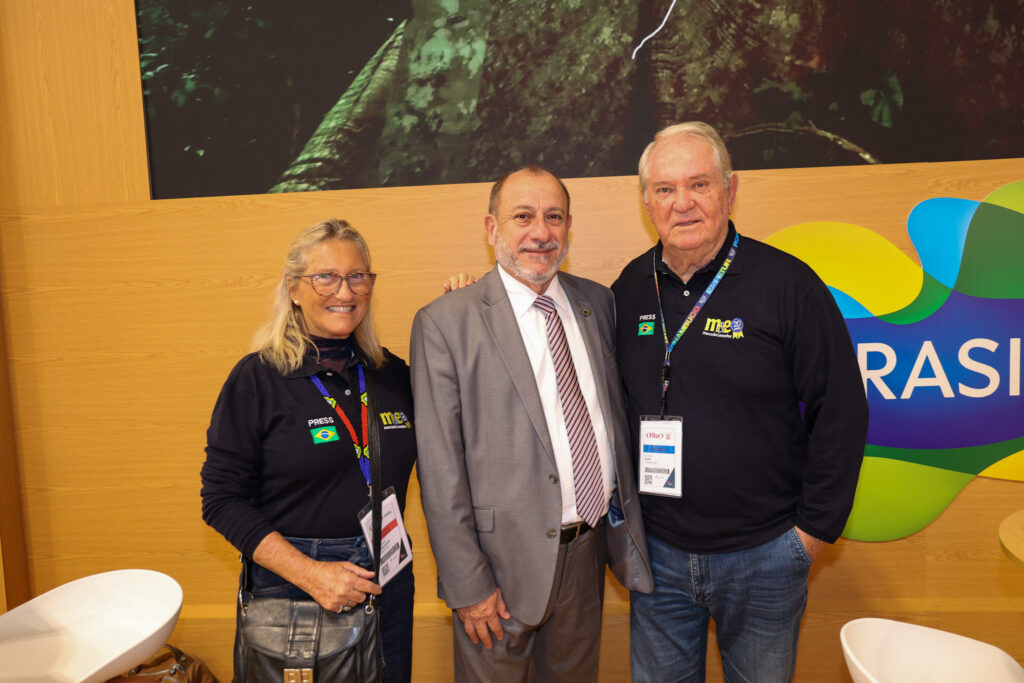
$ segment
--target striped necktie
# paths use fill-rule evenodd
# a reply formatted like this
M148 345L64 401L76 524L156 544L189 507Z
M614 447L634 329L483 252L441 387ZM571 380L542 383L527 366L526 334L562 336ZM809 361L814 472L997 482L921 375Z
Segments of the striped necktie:
M604 512L603 482L595 435L588 410L580 389L572 358L563 327L552 299L542 294L532 304L544 313L549 347L554 365L559 396L570 446L577 511L581 518L591 526L596 526Z

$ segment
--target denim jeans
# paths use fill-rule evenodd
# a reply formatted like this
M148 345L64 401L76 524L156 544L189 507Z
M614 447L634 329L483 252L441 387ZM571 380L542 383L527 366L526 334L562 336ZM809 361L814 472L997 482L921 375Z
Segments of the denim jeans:
M647 535L655 586L652 594L631 593L631 663L634 682L704 681L709 619L713 618L726 682L780 682L792 680L799 626L807 601L807 577L812 561L794 528L774 539L749 550L715 554L687 553Z
M390 580L376 600L380 614L380 640L381 656L384 663L384 679L386 683L408 683L411 677L414 580L411 564ZM373 565L369 548L364 538L354 537L339 539L304 539L287 537L288 541L305 554L320 561L347 561L372 570ZM308 594L262 566L246 560L250 569L249 588L241 591L241 598L246 604L251 597L270 597L300 599L311 599ZM244 580L244 570L240 580L240 588ZM236 658L238 642L236 633Z

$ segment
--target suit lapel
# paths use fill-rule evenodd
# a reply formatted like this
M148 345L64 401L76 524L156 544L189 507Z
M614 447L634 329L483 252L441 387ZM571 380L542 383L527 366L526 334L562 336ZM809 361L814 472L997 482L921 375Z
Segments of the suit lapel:
M482 298L483 308L481 316L484 324L518 394L522 404L553 465L554 461L553 449L534 374L511 304L496 267L476 285L484 287Z

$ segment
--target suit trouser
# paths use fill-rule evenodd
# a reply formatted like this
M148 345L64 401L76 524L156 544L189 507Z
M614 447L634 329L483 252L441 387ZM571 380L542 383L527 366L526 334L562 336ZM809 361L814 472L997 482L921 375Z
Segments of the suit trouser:
M524 624L515 618L516 605L508 604L512 619L501 620L504 636L502 640L492 639L493 647L489 651L480 643L474 645L467 635L458 615L453 612L453 626L455 657L455 680L460 683L481 681L516 682L596 681L597 676L606 558L605 537L606 525L602 522L598 527L573 541L559 546L559 555L550 590L550 598L541 622L534 625Z

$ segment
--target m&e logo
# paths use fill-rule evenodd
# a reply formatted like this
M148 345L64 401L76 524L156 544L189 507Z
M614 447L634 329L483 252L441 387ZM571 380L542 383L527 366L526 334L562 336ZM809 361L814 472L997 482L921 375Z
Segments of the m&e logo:
M730 319L723 319L707 318L702 333L707 336L711 336L721 338L738 339L743 337L743 332L744 324L741 318L736 318Z
M405 413L401 411L394 411L392 412L381 412L379 415L385 430L394 429L408 429L412 427Z

